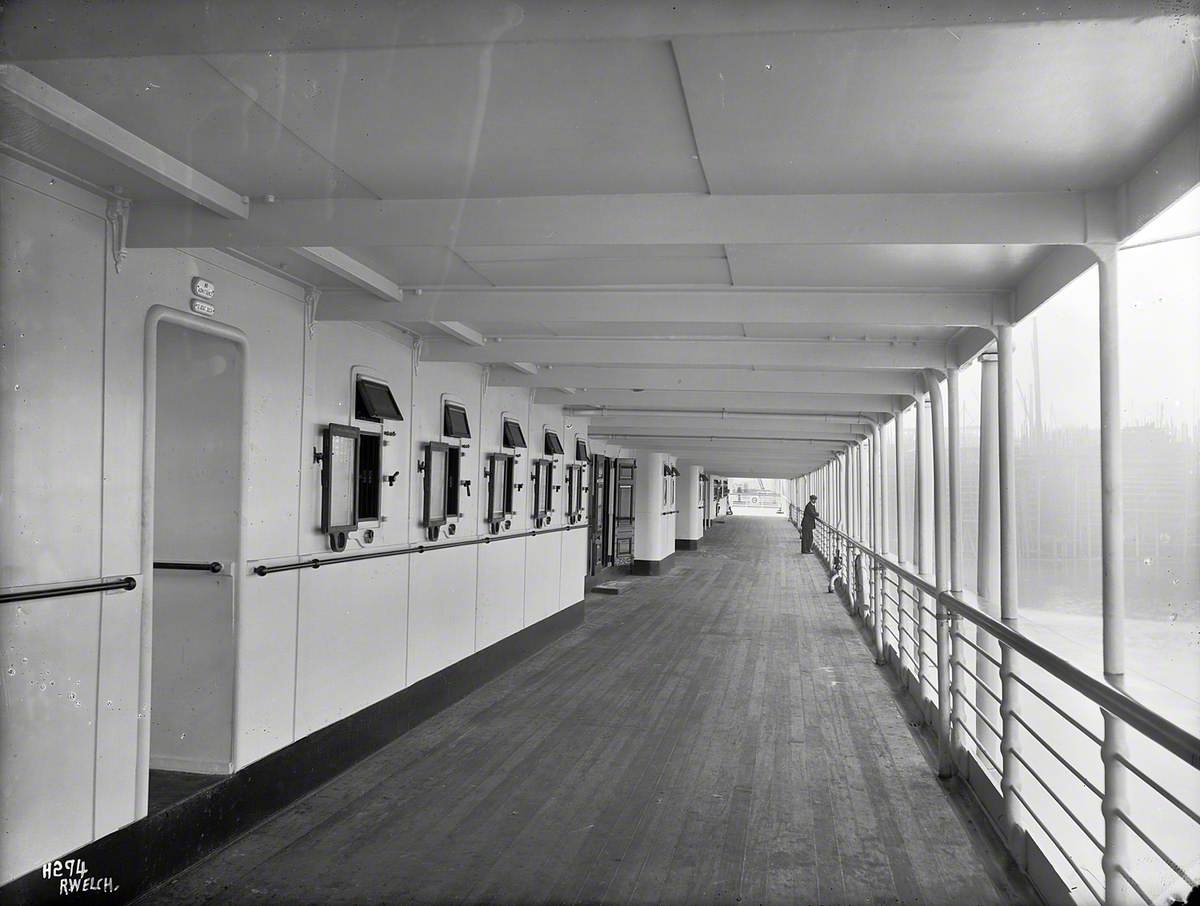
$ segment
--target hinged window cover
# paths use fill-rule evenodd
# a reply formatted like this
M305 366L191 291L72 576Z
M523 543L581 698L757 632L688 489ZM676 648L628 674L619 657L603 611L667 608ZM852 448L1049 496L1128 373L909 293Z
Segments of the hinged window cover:
M328 424L323 432L322 472L322 519L321 530L323 534L355 531L358 527L358 462L360 430L348 425Z
M523 449L527 447L526 441L520 424L515 420L505 418L503 422L503 446L513 448L518 448Z
M588 450L586 441L582 439L577 438L575 448L575 459L578 461L588 461Z
M544 436L545 455L562 455L564 451L560 440L556 432L547 430Z
M356 417L377 420L385 419L403 421L403 416L387 383L360 376L356 379Z
M466 439L471 438L471 434L467 414L465 407L459 404L448 401L444 403L443 428L442 434L447 437Z

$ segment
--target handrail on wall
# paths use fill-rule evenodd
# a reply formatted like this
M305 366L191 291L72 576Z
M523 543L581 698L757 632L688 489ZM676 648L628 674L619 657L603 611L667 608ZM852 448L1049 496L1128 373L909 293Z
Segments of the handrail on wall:
M974 603L979 599L969 592L938 591L933 584L872 550L822 519L818 519L819 524L879 564L937 599L950 610L984 629L999 640L1076 691L1082 694L1103 710L1118 718L1194 768L1200 769L1200 739L1121 690L1075 666L1021 633L1011 629L987 614Z
M316 569L327 565L414 554L421 554L434 551L482 544L588 528L590 524L585 522L578 524L493 536L486 536L447 543L414 545L408 547L369 552L340 557L318 558L271 566L261 565L255 567L252 571L255 575L265 576L273 573L306 569Z
M155 561L153 565L155 569L210 572L214 574L220 573L223 568L221 563L217 561L207 562L159 561Z
M118 590L133 590L138 586L135 578L127 576L119 579L103 580L45 589L0 594L0 604L14 603L23 601L47 599L87 593Z

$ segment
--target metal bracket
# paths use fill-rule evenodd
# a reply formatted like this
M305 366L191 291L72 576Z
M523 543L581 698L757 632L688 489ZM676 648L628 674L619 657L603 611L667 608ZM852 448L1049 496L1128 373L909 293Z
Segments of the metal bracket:
M321 290L315 287L307 287L305 293L306 310L308 325L308 330L310 338L314 337L315 331L316 315L321 295Z
M106 205L105 218L110 228L112 253L115 271L119 273L121 265L126 259L128 252L126 241L128 224L131 212L131 202L128 198L117 197L109 200ZM121 187L114 187L114 191L121 191Z

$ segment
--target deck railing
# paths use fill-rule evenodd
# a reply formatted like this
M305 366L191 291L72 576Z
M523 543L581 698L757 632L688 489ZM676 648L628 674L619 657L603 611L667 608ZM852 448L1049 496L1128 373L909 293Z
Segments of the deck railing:
M1172 790L1162 771L1178 766L1171 778L1195 785L1200 767L1200 739L1099 677L1094 676L988 614L972 594L937 589L934 577L920 574L876 552L844 532L819 519L814 535L815 550L829 566L836 554L843 559L848 606L871 628L877 662L889 664L924 710L954 771L964 775L997 825L1014 859L1033 877L1048 868L1060 876L1066 894L1080 901L1080 884L1100 903L1106 903L1104 872L1088 868L1103 859L1148 906L1169 902L1158 881L1147 891L1148 879L1174 874L1188 887L1196 887L1200 852L1200 813ZM1126 790L1108 790L1102 777L1093 781L1083 766L1104 764L1115 758L1146 787L1132 804ZM1149 743L1111 752L1101 734L1088 727L1088 713L1118 719ZM1105 847L1103 818L1114 816L1134 833L1145 850L1117 852ZM1096 747L1097 761L1079 756L1083 747ZM1049 842L1057 856L1043 850L1042 839ZM1020 706L1025 693L1032 697L1027 708ZM799 511L791 507L792 522L798 523ZM964 632L964 622L974 625L975 633Z

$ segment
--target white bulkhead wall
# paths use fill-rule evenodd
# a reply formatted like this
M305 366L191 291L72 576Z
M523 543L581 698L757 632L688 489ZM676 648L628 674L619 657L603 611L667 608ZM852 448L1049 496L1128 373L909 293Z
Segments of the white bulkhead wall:
M635 520L634 559L640 561L655 562L663 560L674 552L675 544L674 516L666 513L675 507L663 503L664 469L672 461L665 453L638 451L635 478L635 500L634 504Z
M420 542L421 487L415 468L420 442L440 438L441 394L458 396L468 409L474 436L462 474L473 481L454 540L478 536L484 427L497 425L499 408L519 408L531 448L540 453L542 423L556 424L566 450L574 452L559 406L530 406L528 393L486 392L480 366L422 363L414 378L411 348L388 328L320 321L309 336L302 287L214 250L134 250L116 273L107 243L103 199L0 155L0 324L5 340L0 426L8 467L0 477L0 588L6 591L107 577L135 577L137 590L0 605L0 641L8 705L0 715L0 763L4 763L0 884L137 819L146 777L139 775L139 739L150 715L138 715L141 648L143 440L144 348L147 314L155 304L187 312L191 277L201 276L217 285L215 320L242 331L247 340L245 494L237 585L234 765L237 769L582 599L583 556L562 558L562 545L584 544L585 530L539 536L546 556L526 556L524 539L256 577L250 569L329 552L319 531L319 474L311 455L324 423L353 424L353 368L387 381L404 414L383 452L386 470L401 473L394 486L385 485L373 551ZM520 496L513 530L524 529L528 502ZM551 588L531 606L526 599L531 588ZM346 550L364 549L360 531ZM528 455L517 473L527 481Z
M680 462L678 466L681 473L677 480L677 497L676 538L680 540L699 541L703 536L703 503L701 499L699 477L702 470L700 466Z

